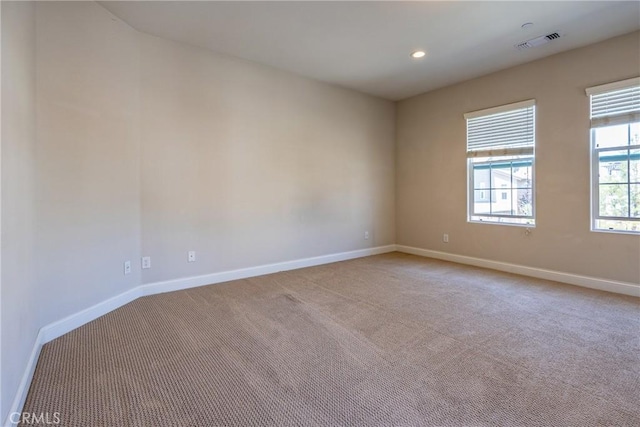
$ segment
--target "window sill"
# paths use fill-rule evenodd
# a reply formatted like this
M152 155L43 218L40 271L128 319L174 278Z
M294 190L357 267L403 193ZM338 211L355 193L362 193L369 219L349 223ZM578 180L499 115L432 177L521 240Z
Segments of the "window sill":
M593 228L589 231L597 233L614 234L622 234L636 236L640 236L640 231L615 230L605 229L593 229Z
M536 224L535 223L525 224L520 223L504 222L497 221L479 220L467 219L467 223L478 224L501 225L512 226L528 228L535 228Z

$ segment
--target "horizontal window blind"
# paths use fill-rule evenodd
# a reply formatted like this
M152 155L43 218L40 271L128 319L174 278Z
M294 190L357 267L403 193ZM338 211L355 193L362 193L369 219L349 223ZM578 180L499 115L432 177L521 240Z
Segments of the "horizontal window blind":
M611 84L607 86L612 89L603 91L593 88L587 89L587 93L590 95L591 127L599 127L640 121L640 79L631 79L617 84ZM620 83L626 83L626 85Z
M468 157L488 157L512 155L522 155L533 154L535 139L535 108L534 101L526 101L522 103L511 104L517 108L507 109L502 108L497 113L495 108L486 110L490 114L482 115L482 111L465 115L467 119L467 149Z

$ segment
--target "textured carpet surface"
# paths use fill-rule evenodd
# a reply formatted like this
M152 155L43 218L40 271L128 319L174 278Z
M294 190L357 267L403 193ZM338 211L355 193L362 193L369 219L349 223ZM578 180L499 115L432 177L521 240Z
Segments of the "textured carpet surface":
M640 426L640 304L638 299L440 261L394 253L141 298L43 346L24 412L59 412L62 426L545 426Z

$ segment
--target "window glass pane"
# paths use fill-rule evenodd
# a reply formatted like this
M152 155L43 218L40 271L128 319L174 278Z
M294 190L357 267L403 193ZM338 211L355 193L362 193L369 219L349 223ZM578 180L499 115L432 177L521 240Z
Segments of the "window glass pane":
M609 151L599 152L599 175L600 183L628 183L628 151L626 150L615 151Z
M635 182L640 183L640 149L635 149L630 151L630 160L629 177L631 182Z
M630 189L630 197L631 217L640 218L640 184L631 184Z
M513 172L513 187L518 188L532 188L532 168L530 163L514 163Z
M513 215L511 204L509 198L505 199L502 198L501 194L509 190L494 190L492 196L492 213L499 215Z
M482 165L478 166L474 166L473 172L474 174L473 181L474 179L474 189L480 189L489 188L490 180L490 173L488 165Z
M491 188L499 188L504 186L511 187L511 162L500 162L498 163L492 163L491 172Z
M514 214L521 216L533 216L533 194L531 189L514 189L512 194L513 200L514 210L515 210Z
M490 208L491 208L489 200L489 190L474 190L474 207L473 212L476 214L491 214Z
M599 216L628 217L629 198L628 195L629 186L626 184L601 184L599 187Z
M483 221L497 223L525 224L534 225L534 218L513 218L513 216L533 216L533 156L519 156L507 157L479 158L472 159L473 197L470 208L469 221Z
M594 128L595 136L595 148L603 148L621 146L627 146L629 142L629 125L627 124L613 126Z

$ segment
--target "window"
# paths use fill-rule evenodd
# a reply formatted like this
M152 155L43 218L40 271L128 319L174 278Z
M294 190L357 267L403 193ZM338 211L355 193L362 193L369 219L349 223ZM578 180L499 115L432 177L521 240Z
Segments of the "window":
M467 155L469 184L468 191L468 220L472 222L483 222L526 225L531 226L535 225L534 192L535 107L535 100L530 100L466 114L467 124Z
M587 93L590 97L592 178L592 230L621 232L640 233L640 77L587 89Z

